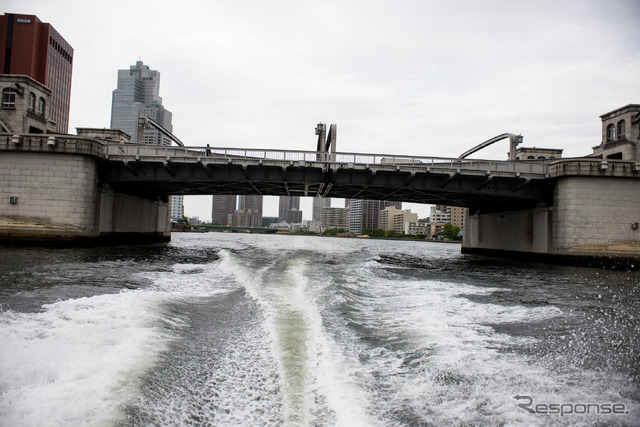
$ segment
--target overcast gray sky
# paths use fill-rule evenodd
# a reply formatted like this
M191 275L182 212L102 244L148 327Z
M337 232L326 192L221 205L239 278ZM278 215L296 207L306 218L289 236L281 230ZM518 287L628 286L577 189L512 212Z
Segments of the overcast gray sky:
M522 133L526 146L563 148L565 157L585 155L600 141L601 129L599 115L630 103L640 103L640 0L429 1L405 0L332 1L312 2L298 0L168 1L4 0L4 12L34 14L53 25L75 49L70 127L109 127L112 93L116 86L117 70L127 68L139 60L162 73L160 91L165 107L173 113L174 133L187 145L315 150L314 126L319 122L338 124L338 151L456 157L478 143L504 132ZM210 197L187 199L186 214L210 219ZM477 153L476 157L505 159L507 142ZM275 198L267 201L265 215L275 215ZM304 201L305 218L311 217L310 202Z

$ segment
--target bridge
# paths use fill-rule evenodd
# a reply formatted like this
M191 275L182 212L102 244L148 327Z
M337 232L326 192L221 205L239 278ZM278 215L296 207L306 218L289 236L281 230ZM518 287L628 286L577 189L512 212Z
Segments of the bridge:
M504 161L336 152L320 143L317 151L307 151L116 144L74 135L0 134L0 243L47 242L137 242L170 239L167 200L168 195L223 194L250 194L373 199L466 206L471 210L466 222L463 252L472 252L551 257L611 257L612 252L600 252L600 246L623 242L640 242L640 164L634 144L633 159L625 159L623 155L547 160L512 160ZM639 247L630 252L625 249L613 254L640 265ZM618 151L619 142L609 144Z
M534 206L549 195L549 162L542 160L520 162L371 154L226 148L183 147L122 144L107 144L104 148L100 178L118 191L148 197L175 195L218 194L249 194L392 200L418 203L456 205L489 210L516 209Z

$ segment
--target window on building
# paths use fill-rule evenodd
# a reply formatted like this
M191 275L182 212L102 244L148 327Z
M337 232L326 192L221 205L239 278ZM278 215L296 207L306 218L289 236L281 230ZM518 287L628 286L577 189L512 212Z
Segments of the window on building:
M32 92L30 92L28 98L28 110L31 111L35 111L36 101L36 95Z
M617 136L618 138L622 138L625 137L626 129L626 124L624 120L622 120L618 122L617 127Z
M16 94L16 90L12 88L5 88L4 90L3 88L2 99L2 107L5 108L15 108Z
M614 141L613 140L615 136L615 126L612 124L611 124L607 126L606 131L606 138L607 142L612 141Z
M38 97L37 108L37 113L44 116L45 112L45 102L44 98L40 97L39 99Z

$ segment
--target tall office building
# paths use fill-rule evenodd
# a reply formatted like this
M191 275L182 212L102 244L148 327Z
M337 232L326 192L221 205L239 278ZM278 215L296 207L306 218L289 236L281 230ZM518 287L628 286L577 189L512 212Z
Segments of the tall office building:
M152 126L144 128L142 139L138 133L138 117L149 117L168 131L172 133L172 113L164 108L162 104L162 99L159 95L160 79L160 72L151 69L141 61L137 61L135 65L130 66L129 70L118 70L117 88L112 92L111 129L118 129L125 132L131 136L131 142L159 145L171 145L171 139ZM171 196L170 203L175 206L179 206L183 209L183 197Z
M331 198L321 197L314 197L313 201L313 205L312 220L315 221L322 221L322 209L325 207L331 207Z
M172 132L172 113L164 108L162 104L162 99L159 95L160 73L151 69L141 61L137 61L135 65L130 66L128 70L118 70L117 88L112 93L111 128L121 130L131 135L131 143L140 143L162 145L171 145L171 140L157 129L150 127L144 129L142 140L141 141L138 134L138 117L149 117L161 125L166 131Z
M73 58L74 51L70 44L48 23L43 23L34 15L12 14L5 14L0 17L0 46L4 47L4 53L0 55L0 68L3 74L24 75L31 77L51 90L49 113L49 119L56 123L56 132L63 133L68 133Z
M236 211L237 205L237 195L212 195L212 223L217 224L223 224L228 225L228 215L232 214Z
M300 209L300 196L280 196L279 199L279 214L278 214L280 218L286 219L288 211L292 209Z
M298 224L302 223L302 211L294 208L289 210L285 219L286 222L290 224Z
M329 228L340 228L347 229L349 224L348 217L349 208L327 207L323 207L321 217L321 227L323 230Z
M246 212L249 211L255 212L259 212L260 216L262 216L263 208L263 195L243 195L239 197L239 203L238 210Z
M368 228L376 229L379 228L379 216L381 210L391 206L401 209L401 202L394 202L378 200L368 200L352 199L349 203L349 231L355 233L360 233L363 229Z
M233 213L228 215L227 223L228 225L244 227L260 227L262 224L263 202L263 195L244 195L239 197L238 210Z

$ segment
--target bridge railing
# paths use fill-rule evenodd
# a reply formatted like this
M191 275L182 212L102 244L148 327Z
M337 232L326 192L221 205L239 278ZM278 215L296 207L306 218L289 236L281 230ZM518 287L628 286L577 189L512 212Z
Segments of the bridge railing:
M199 150L190 149L186 147L164 146L140 144L107 144L105 147L105 155L107 158L112 157L132 157L136 158L140 157L151 158L156 157L160 158L183 157L187 157L196 158L205 154Z
M472 171L479 173L497 173L546 175L548 171L548 160L521 161L471 160L454 158L358 153L333 153L295 150L253 149L209 147L184 147L135 144L106 144L105 149L105 157L109 159L136 160L167 160L172 161L205 159L231 161L246 160L269 161L321 165L327 167L374 167L384 169L413 168L445 169L459 172Z
M105 153L108 158L126 157L143 158L160 158L169 159L190 158L194 159L207 157L229 159L263 159L288 161L286 160L297 161L301 160L310 161L316 161L316 153L312 152L280 150L245 149L231 148L205 147L187 147L165 146L138 144L107 144L105 148Z
M37 152L55 154L79 154L92 156L102 158L105 152L105 148L104 144L98 141L72 135L46 134L22 134L0 133L0 151Z

